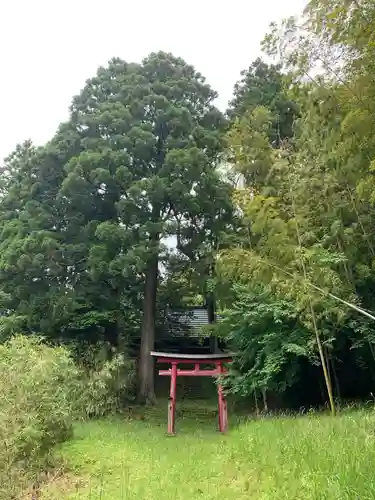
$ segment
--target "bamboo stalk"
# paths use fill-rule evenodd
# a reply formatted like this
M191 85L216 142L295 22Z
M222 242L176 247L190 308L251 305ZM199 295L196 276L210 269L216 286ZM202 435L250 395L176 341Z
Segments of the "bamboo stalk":
M315 336L324 377L329 400L330 408L332 416L336 416L336 408L334 399L333 395L332 386L328 371L326 359L324 353L319 331L317 325L316 317L314 308L310 296L309 297L309 303L311 315ZM294 216L295 216L296 232L299 249L302 250L301 237L299 229L298 221L296 215L294 198L292 194L292 201ZM305 265L302 254L300 259L303 273L305 281L307 281L307 273Z

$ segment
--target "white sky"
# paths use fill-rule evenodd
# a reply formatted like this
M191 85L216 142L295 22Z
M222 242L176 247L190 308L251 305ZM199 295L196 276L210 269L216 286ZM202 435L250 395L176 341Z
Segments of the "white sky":
M67 118L71 99L84 85L86 79L94 75L99 65L105 65L110 58L117 56L129 61L139 61L152 51L165 50L182 57L204 75L213 88L219 92L218 105L224 109L241 70L247 68L260 53L259 44L267 30L269 22L302 12L305 0L192 0L185 2L174 0L102 0L0 0L0 160L10 153L18 142L30 138L39 145L50 139L59 124Z

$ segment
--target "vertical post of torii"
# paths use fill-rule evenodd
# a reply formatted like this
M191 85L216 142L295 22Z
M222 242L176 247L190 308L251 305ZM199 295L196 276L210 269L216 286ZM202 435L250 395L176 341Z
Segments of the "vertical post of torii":
M175 354L156 352L152 351L150 355L156 358L158 363L168 364L172 367L166 370L159 370L159 376L170 376L170 390L168 406L168 435L175 435L176 388L178 376L205 376L218 377L225 374L225 370L224 363L228 363L232 361L232 356L225 353L204 355ZM226 432L228 429L227 405L222 386L219 382L217 386L218 394L218 426L220 432ZM195 369L179 369L178 364L193 364ZM215 365L214 369L203 369L200 365Z

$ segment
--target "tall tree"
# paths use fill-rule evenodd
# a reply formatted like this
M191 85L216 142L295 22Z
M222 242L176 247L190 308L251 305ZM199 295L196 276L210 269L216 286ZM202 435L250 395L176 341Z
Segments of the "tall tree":
M268 109L272 117L272 125L269 129L269 135L270 141L273 146L278 146L284 139L293 137L293 123L298 113L298 108L295 102L287 96L286 87L289 80L281 73L281 65L269 65L259 58L257 58L248 69L241 72L241 78L234 86L233 98L230 102L228 112L230 118L240 117L247 113L253 112L256 107L260 106Z
M42 148L36 148L29 142L17 147L15 151L5 162L3 169L3 181L0 211L1 248L0 273L1 289L10 296L6 309L11 317L23 318L22 322L28 330L38 329L44 322L47 331L52 322L54 297L60 296L65 276L58 229L61 224L62 218L55 201L64 172L56 152Z
M139 273L144 277L143 312L139 369L139 396L146 402L154 401L154 372L150 351L154 347L156 294L158 283L158 266L163 249L162 238L177 232L184 232L185 245L194 244L198 234L204 230L205 220L210 219L214 221L222 216L223 205L211 201L220 199L224 186L216 172L216 166L222 147L221 133L226 121L213 104L216 94L205 82L203 77L181 59L160 51L152 54L140 64L129 64L119 59L113 59L106 68L100 68L96 77L89 80L81 93L73 101L71 112L71 125L79 136L82 152L70 160L67 166L68 176L60 193L74 204L102 207L104 220L96 229L96 235L104 235L108 246L113 249L113 241L126 241L126 249L119 244L116 251L107 254L110 269L121 268L124 275Z
M1 318L1 335L5 337L14 330L41 333L53 339L89 343L104 340L115 346L119 344L119 331L124 337L124 324L128 335L136 330L138 319L134 311L139 309L138 298L139 277L124 281L118 268L108 269L107 263L106 228L96 234L97 225L103 221L103 206L99 197L94 203L87 206L73 203L61 194L62 184L66 177L64 166L70 158L80 152L79 137L69 124L63 124L56 135L45 147L37 148L28 143L18 146L15 151L4 163L2 182L2 196L0 202L0 232L1 236L0 285L3 295L3 309L8 313Z

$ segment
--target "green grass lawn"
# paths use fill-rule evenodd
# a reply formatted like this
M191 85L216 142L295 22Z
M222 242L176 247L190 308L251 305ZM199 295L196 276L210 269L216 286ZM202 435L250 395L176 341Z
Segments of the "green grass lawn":
M359 411L347 412L333 419L327 415L315 415L296 418L281 418L243 421L231 419L231 431L225 436L216 432L214 410L207 408L196 415L192 406L179 411L176 437L166 437L166 411L158 409L151 410L141 418L120 418L86 423L77 427L75 440L63 446L61 452L71 471L44 488L43 499L115 500L120 499L154 500L275 499L360 500L375 499L375 411Z

